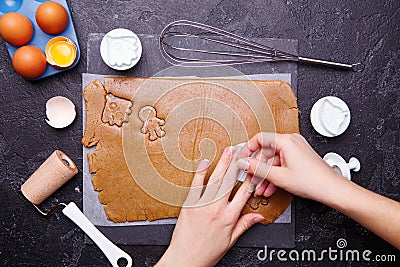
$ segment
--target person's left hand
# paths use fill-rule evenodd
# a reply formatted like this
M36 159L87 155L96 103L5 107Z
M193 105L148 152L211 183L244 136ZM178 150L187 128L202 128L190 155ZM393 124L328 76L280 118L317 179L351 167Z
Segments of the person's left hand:
M229 197L236 182L238 171L234 155L235 151L235 147L228 147L224 152L209 180L205 190L203 190L203 184L209 165L209 161L203 160L199 165L192 182L192 186L189 192L183 208L182 208L172 237L171 244L156 266L214 266L232 246L243 233L255 224L265 219L262 215L255 213L249 213L240 217L241 212L252 192L248 191L250 183L248 178L241 186L231 201L229 201Z

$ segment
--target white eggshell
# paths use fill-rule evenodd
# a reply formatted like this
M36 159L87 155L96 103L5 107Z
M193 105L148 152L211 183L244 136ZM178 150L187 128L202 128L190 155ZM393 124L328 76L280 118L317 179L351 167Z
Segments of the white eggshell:
M61 96L57 96L48 100L46 104L46 114L47 118L46 121L51 127L56 128L64 128L70 125L74 121L76 114L75 105L67 98Z

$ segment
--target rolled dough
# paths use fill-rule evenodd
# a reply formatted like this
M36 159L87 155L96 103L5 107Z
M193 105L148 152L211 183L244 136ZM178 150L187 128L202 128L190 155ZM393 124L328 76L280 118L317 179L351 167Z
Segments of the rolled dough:
M206 158L212 161L211 172L225 147L244 142L260 131L275 131L279 133L299 133L296 97L288 84L280 81L213 80L181 79L155 79L131 77L105 77L104 85L98 80L89 83L83 91L86 108L86 125L82 142L85 147L96 146L95 152L88 154L90 172L94 174L92 182L95 190L100 191L98 197L104 207L108 220L119 222L145 220L152 220L177 217L193 177L193 173L201 159ZM243 211L245 213L257 211L265 216L264 224L271 223L284 212L292 199L292 195L280 189L268 200L258 197L251 197Z

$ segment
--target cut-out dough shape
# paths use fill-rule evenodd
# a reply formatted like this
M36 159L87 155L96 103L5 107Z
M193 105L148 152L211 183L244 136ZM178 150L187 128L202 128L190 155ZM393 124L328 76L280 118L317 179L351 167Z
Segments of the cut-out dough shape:
M158 138L165 136L165 132L162 128L162 127L165 123L164 119L157 118L157 112L154 107L150 106L143 106L145 107L141 108L138 115L140 120L143 122L143 128L142 126L141 131L144 135L145 134L149 133L149 140L152 141L156 140Z
M120 127L121 127L124 122L128 122L128 117L131 112L132 102L130 101L118 98L112 97L110 95L106 95L106 102L103 113L102 117L102 121L103 123L107 123L111 126L115 124L116 125Z
M263 205L268 205L269 201L270 200L264 197L260 197L260 196L258 197L254 197L249 199L247 203L251 208L251 209L256 210L258 209L260 204Z

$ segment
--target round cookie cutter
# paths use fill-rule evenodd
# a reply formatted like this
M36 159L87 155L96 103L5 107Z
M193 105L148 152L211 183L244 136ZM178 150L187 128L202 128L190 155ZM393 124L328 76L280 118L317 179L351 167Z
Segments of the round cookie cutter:
M137 64L141 57L142 53L142 47L141 42L138 36L130 30L121 28L117 28L107 33L103 38L101 42L100 49L100 53L102 58L106 65L116 70L126 70L131 68Z
M344 101L337 97L332 96L328 96L320 99L313 105L310 115L311 123L314 129L320 134L327 137L335 137L341 135L348 127L350 123L351 117L350 111L347 105Z

